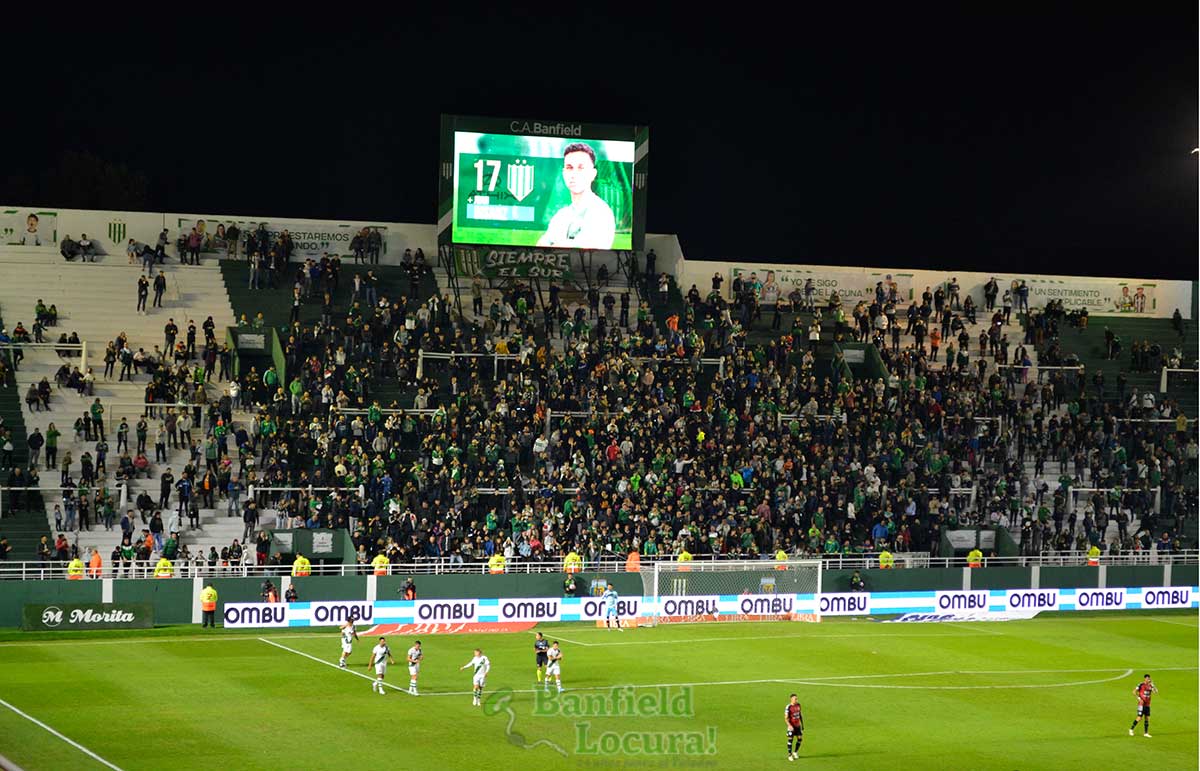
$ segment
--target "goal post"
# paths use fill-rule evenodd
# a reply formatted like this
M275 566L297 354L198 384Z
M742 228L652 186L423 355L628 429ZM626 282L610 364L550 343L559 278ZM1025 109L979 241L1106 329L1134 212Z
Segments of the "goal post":
M772 620L819 621L822 586L822 561L818 559L783 561L774 560L657 562L642 568L643 592L648 608L641 621L644 625L655 626L661 623L688 623L712 621L761 621Z

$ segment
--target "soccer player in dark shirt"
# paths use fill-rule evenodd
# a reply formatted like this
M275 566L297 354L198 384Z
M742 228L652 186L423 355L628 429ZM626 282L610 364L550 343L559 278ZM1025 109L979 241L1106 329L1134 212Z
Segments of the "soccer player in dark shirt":
M1134 693L1138 700L1136 716L1129 730L1129 735L1132 736L1139 721L1144 719L1143 726L1143 736L1151 739L1150 728L1150 707L1152 695L1157 692L1157 688L1153 685L1150 674L1145 674L1142 682L1135 687Z
M534 644L535 654L535 676L537 685L543 682L544 670L548 663L548 655L549 641L545 639L542 632L537 632Z
M797 694L793 693L785 709L785 720L787 727L787 744L788 760L793 761L797 759L802 740L803 726L803 720L801 707Z

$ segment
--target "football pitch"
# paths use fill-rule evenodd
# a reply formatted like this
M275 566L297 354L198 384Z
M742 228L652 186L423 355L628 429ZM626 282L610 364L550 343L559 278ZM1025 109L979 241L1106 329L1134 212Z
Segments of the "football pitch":
M386 695L373 694L366 662L376 638L357 641L347 671L335 666L341 650L337 629L315 632L202 630L196 627L162 628L142 633L0 634L0 753L25 769L337 769L774 768L787 766L784 709L791 692L799 694L806 725L798 767L829 769L998 769L1197 768L1197 614L1162 612L1048 614L1030 621L904 624L862 620L681 625L614 631L577 624L539 625L549 639L561 641L564 694L548 696L535 683L533 633L424 636L419 698L410 696L404 657L413 637L388 638L397 664L388 669ZM1148 671L1159 690L1152 703L1151 739L1127 735L1135 710L1134 687ZM480 646L492 663L482 708L471 706L471 672L458 670Z

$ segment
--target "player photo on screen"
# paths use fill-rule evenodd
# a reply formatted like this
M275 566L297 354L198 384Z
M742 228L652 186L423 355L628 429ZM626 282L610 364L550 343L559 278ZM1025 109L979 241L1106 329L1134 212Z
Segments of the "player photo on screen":
M553 247L567 247L611 250L615 235L615 221L611 207L591 190L597 174L595 152L587 143L573 142L564 149L562 178L570 196L570 203L558 209L551 219L546 231L538 242L538 246Z
M455 132L455 174L454 241L460 243L608 250L632 248L633 216L632 187L634 143L623 141Z

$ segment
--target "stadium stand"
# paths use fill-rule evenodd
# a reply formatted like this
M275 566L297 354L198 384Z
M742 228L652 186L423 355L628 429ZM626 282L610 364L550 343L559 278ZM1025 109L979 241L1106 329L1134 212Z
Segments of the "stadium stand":
M15 315L15 321L31 328L37 300L58 307L57 326L48 327L43 334L48 343L56 343L63 334L73 333L89 344L88 362L96 380L86 396L55 378L60 368L77 369L79 350L23 346L24 360L15 377L21 395L45 378L52 386L47 410L24 410L25 422L46 436L52 423L61 435L58 441L59 466L70 455L72 466L68 484L79 483L85 452L98 462L96 440L89 440L74 427L98 398L104 408L105 434L109 447L105 473L97 473L96 494L107 489L118 521L144 491L158 502L161 474L169 467L178 475L190 460L187 448L168 449L165 462L153 462L157 421L149 418L146 454L151 461L148 474L136 474L123 496L116 484L120 458L117 435L122 418L127 422L130 461L137 455L136 423L144 413L150 375L140 366L131 379L121 379L121 360L115 361L111 375L105 376L105 348L124 335L132 354L141 350L152 359L161 356L164 346L163 327L171 317L179 327L179 342L186 345L188 321L195 322L197 354L204 348L203 323L211 316L218 340L224 340L224 328L235 323L215 260L199 266L182 266L175 258L153 270L165 274L167 285L160 308L154 308L151 289L145 316L137 312L137 280L143 271L120 256L101 256L97 262L71 263L48 261L42 253L8 253L4 261L13 268L0 285L0 301L9 309L25 308L29 316ZM105 529L99 516L93 515L93 534L81 536L81 546L98 545L106 556L111 548L107 540L120 540L120 529L114 524L115 539L100 536L96 531ZM236 528L207 517L204 538L227 544L229 533L241 534L240 522ZM43 460L40 485L49 489L62 486L60 475L46 468ZM54 525L54 505L64 508L57 490L46 501L49 524ZM163 527L171 527L171 509L163 509ZM194 395L190 390L171 401L193 401ZM195 430L192 435L202 447L204 438ZM135 535L146 525L139 521Z
M1096 374L1102 374L1103 399L1128 399L1136 389L1139 394L1159 392L1161 367L1177 350L1184 365L1194 366L1200 351L1195 333L1180 335L1173 327L1170 319L1126 317L1092 318L1086 328L1064 330L1065 344L1077 352L1081 362L1086 368L1089 389L1096 390ZM1189 417L1198 417L1194 380L1189 388L1176 390L1170 394ZM1110 332L1115 344L1110 346L1107 339Z
M1190 546L1196 542L1196 424L1176 424L1179 406L1170 398L1134 404L1082 393L1064 370L1039 371L1039 353L1059 358L1077 352L1088 371L1099 368L1087 343L1100 325L1127 321L1097 317L1082 336L1054 309L1020 315L951 313L941 297L872 297L810 304L800 292L778 313L753 280L739 280L727 299L717 288L697 287L684 295L671 275L641 274L635 287L618 275L603 289L587 281L555 290L556 306L545 300L546 287L480 287L482 315L471 309L474 287L462 285L462 316L439 264L355 265L349 259L280 265L254 287L247 261L184 267L169 253L167 307L144 317L130 311L138 268L121 264L47 265L39 255L0 294L5 309L41 297L61 310L57 330L73 330L92 345L91 362L124 330L135 348L159 343L165 318L215 320L220 342L224 327L275 329L284 347L285 375L277 384L259 370L239 372L239 398L209 377L196 430L198 480L211 459L217 484L201 511L202 533L183 533L193 559L213 560L245 531L240 514L251 498L262 512L249 529L332 527L350 529L360 563L384 552L393 563L474 561L502 553L511 560L536 560L576 550L589 560L604 553L758 557L782 548L796 556L893 550L939 552L942 530L975 524L1005 526L1023 554L1100 546L1111 553ZM48 411L25 414L43 433L54 420L63 433L59 452L80 456L89 443L74 440L74 420L91 400L58 388ZM132 384L96 379L108 423L140 417L147 375ZM17 383L24 389L60 366L55 351L29 349ZM129 500L146 490L157 502L161 464L184 474L188 453L173 449L148 480L133 481ZM630 296L629 325L620 324L617 297ZM1194 367L1195 340L1182 353ZM940 335L936 361L929 346Z

